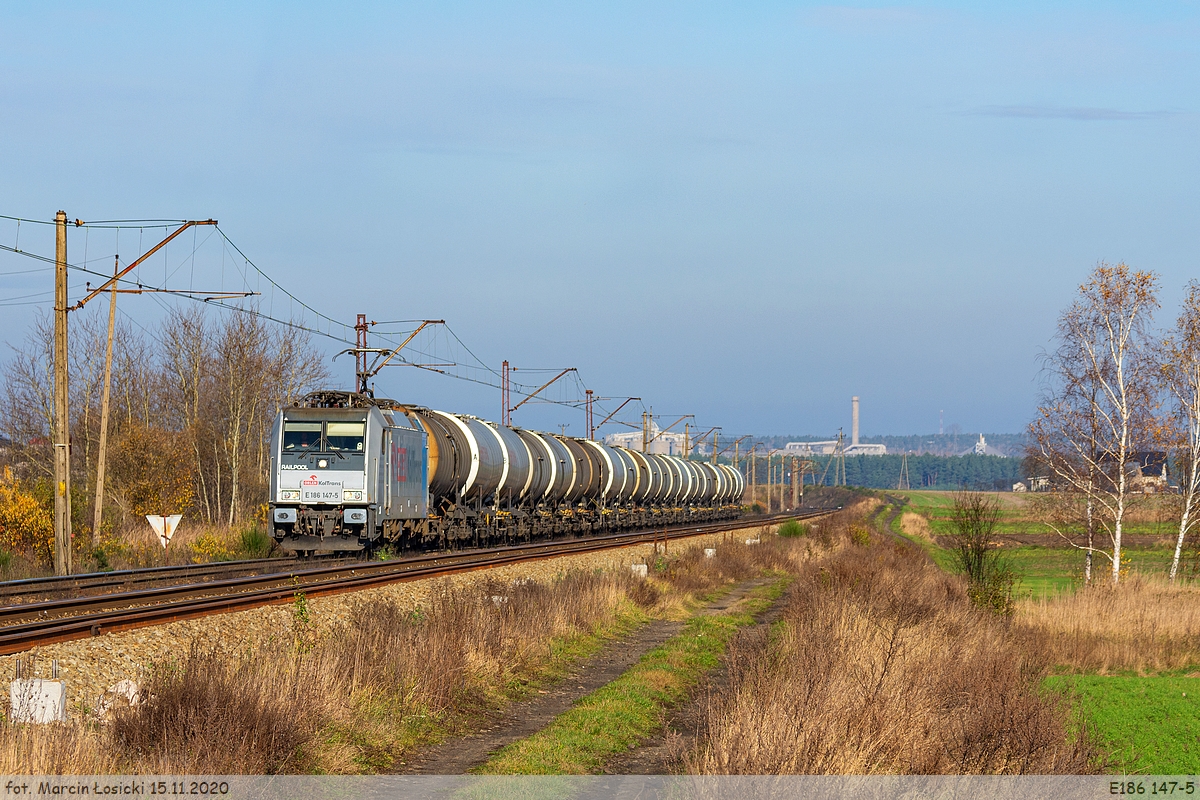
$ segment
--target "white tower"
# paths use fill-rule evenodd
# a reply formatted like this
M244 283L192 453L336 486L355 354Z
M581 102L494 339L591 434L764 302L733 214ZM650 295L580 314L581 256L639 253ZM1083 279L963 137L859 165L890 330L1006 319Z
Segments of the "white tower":
M852 426L851 445L855 446L859 445L859 396L852 396Z

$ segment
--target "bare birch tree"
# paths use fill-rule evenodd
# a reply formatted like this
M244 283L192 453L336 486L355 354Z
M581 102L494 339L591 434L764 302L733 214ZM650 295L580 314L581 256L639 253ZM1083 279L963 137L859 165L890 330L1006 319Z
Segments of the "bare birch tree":
M1200 500L1200 283L1193 281L1188 285L1182 308L1175 327L1165 339L1162 348L1162 374L1168 399L1171 404L1169 435L1180 471L1181 507L1177 539L1169 575L1171 581L1175 581L1185 538L1197 522L1197 505Z
M1084 496L1090 528L1095 520L1108 534L1111 550L1099 549L1092 540L1083 549L1090 553L1102 552L1110 561L1113 584L1120 581L1122 540L1126 514L1131 500L1129 468L1139 444L1149 440L1156 373L1152 365L1153 337L1150 327L1154 310L1158 307L1156 275L1131 269L1123 263L1112 266L1101 262L1079 290L1079 296L1060 318L1057 334L1058 348L1046 358L1048 383L1030 432L1033 449L1060 489Z

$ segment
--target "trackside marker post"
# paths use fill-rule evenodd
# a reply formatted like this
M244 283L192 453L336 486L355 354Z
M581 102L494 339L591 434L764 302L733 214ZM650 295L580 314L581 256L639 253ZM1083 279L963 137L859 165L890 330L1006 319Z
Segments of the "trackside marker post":
M157 535L165 551L181 519L181 515L146 515L147 520Z

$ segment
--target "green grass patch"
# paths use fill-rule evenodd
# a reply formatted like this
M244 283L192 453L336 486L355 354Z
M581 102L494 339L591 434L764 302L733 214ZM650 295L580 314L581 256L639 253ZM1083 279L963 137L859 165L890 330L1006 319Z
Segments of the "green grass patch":
M1200 774L1200 678L1177 676L1090 676L1056 676L1046 679L1047 686L1074 696L1085 720L1109 754L1110 762L1107 766L1110 771L1154 775Z
M682 632L643 656L639 662L619 678L581 699L577 704L534 735L506 747L476 771L483 774L589 774L614 756L637 746L661 726L663 711L682 700L706 673L717 666L729 640L738 629L754 623L754 615L770 607L781 595L792 578L778 574L773 582L754 591L732 611L721 614L697 614L688 620Z
M799 537L808 536L810 531L809 526L796 520L787 520L778 527L777 534L782 537Z

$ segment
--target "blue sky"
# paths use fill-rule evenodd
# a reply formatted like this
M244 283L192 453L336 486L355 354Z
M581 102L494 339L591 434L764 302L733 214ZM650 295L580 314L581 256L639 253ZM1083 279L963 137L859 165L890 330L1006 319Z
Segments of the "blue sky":
M1033 412L1039 351L1048 344L1056 315L1097 260L1124 261L1163 275L1164 322L1196 268L1200 14L1192 4L959 4L845 7L798 4L407 4L203 6L62 3L5 10L0 55L0 214L50 218L58 207L81 219L214 217L248 255L295 294L337 319L444 318L486 363L578 368L587 385L604 395L640 395L664 415L689 413L728 432L829 432L849 423L849 395L862 396L864 434L935 431L939 410L965 430L1020 431ZM500 404L496 390L401 368L379 377L388 396L495 418ZM551 406L521 409L517 421L583 433L582 413ZM0 339L18 343L39 306L0 306ZM0 302L47 289L50 274L0 275ZM163 314L159 304L135 298L121 307L147 327ZM0 273L28 267L27 259L0 253ZM26 227L22 247L51 249ZM88 253L111 252L98 232ZM0 226L0 244L12 245L13 228ZM74 261L83 235L70 234ZM349 361L334 366L348 383Z

